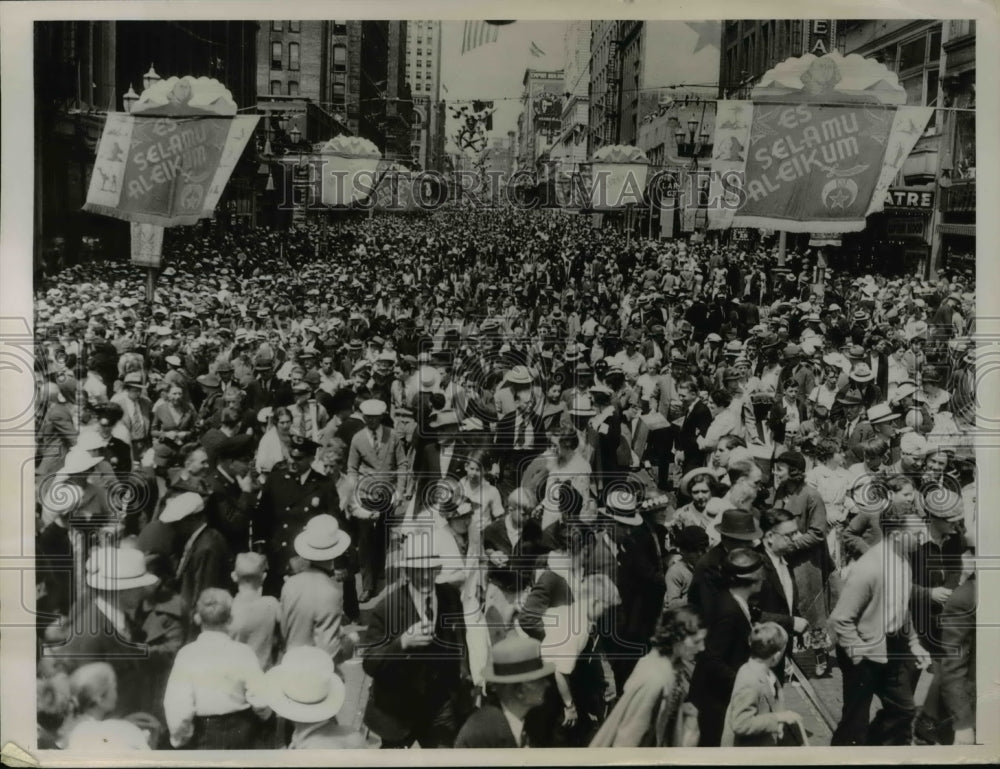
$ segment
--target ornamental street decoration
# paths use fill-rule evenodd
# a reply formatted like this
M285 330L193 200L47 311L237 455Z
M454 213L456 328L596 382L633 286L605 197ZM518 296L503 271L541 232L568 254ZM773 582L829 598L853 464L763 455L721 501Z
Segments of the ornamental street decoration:
M798 232L852 232L864 230L866 217L883 209L887 191L913 146L924 132L933 108L905 106L906 94L896 75L880 63L855 55L845 57L836 52L819 57L810 54L781 63L765 75L749 101L720 101L708 204L709 228L752 227Z
M492 127L492 116L495 111L493 102L481 101L476 101L471 104L464 104L451 109L452 119L458 122L458 128L453 138L460 151L464 152L468 150L476 154L480 153L486 148L488 140L487 133Z
M238 116L230 93L217 80L188 77L160 81L144 92L130 113L109 112L98 149L84 210L133 222L164 227L194 224L201 219L211 218L235 166L255 129L258 118L254 116Z
M327 206L340 207L348 207L369 197L376 187L378 176L378 169L382 154L375 144L369 140L359 137L342 135L333 138L322 147L319 154L323 162L322 193L322 203Z
M595 210L608 210L620 208L630 205L643 205L649 162L644 152L635 146L627 145L610 145L597 150L592 157L590 178L591 190L590 209Z

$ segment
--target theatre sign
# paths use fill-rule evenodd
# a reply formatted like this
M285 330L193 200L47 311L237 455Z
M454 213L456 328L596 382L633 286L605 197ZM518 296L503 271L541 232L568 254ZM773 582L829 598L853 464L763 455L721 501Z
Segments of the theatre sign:
M934 205L934 191L930 189L890 188L886 194L884 204L886 208L898 208L924 210L931 210Z

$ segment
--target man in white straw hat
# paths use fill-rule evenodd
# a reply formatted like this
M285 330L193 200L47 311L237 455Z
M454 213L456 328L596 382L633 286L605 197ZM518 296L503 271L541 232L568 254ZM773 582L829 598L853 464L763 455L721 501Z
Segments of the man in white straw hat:
M85 582L87 589L71 609L68 621L63 629L65 643L46 650L45 654L67 664L72 669L93 661L106 661L111 664L120 683L118 701L113 715L127 715L136 711L153 712L159 704L150 701L150 690L144 684L144 668L148 663L149 651L143 642L138 616L144 599L158 582L157 577L147 571L145 556L141 551L129 548L98 548L92 552L86 566Z
M484 676L488 686L496 695L498 705L486 704L471 715L462 727L455 741L455 748L518 748L529 747L530 740L526 728L526 718L529 712L538 707L544 702L547 689L552 685L555 666L541 657L541 645L537 640L512 635L496 643L492 651L492 660L485 669Z
M183 492L168 499L158 520L175 531L175 541L185 543L175 572L180 584L180 594L188 607L192 607L202 591L208 588L229 588L231 581L231 553L224 537L219 531L209 525L204 514L205 508L203 496L194 492Z
M343 631L343 609L344 589L341 581L336 575L334 563L350 546L351 538L340 526L336 518L323 513L310 519L301 533L295 537L294 546L296 554L308 563L304 570L287 578L281 592L280 628L287 649L302 646L315 646L321 649L332 659L339 661L351 654L352 648Z
M433 536L429 527L418 529L405 539L399 562L404 578L378 601L371 614L364 638L364 670L372 679L369 699L364 716L364 724L380 737L384 748L410 747L416 742L423 748L451 747L458 728L456 712L457 699L462 682L461 671L465 641L465 629L460 595L453 585L435 583L443 564L433 551Z
M265 675L264 691L268 705L280 717L294 724L294 729L287 747L291 749L364 749L372 746L359 731L350 726L339 724L336 717L343 707L346 694L345 685L335 671L333 663L327 654L318 648L307 646L299 646L288 650L281 663Z

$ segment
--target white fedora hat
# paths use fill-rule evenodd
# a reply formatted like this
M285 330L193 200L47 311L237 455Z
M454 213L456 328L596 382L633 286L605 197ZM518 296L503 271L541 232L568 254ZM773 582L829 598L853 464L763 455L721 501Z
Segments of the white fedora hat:
M325 514L315 516L308 521L304 529L294 540L294 550L300 556L310 561L326 561L331 560L343 554L350 547L351 539L348 533L342 530L336 518L330 515Z
M66 476L88 471L102 461L102 457L92 455L89 451L75 447L66 454L63 466L59 471L57 475L62 476Z
M91 588L107 591L120 591L151 586L157 583L158 578L147 571L144 552L133 548L96 548L88 560L86 582Z
M405 538L401 554L398 563L400 567L411 569L434 569L442 566L441 560L434 552L433 538L420 531L414 531Z
M332 659L327 653L315 647L299 646L288 650L280 663L265 674L265 697L270 707L281 717L297 723L319 723L330 719L337 715L343 706L346 695L346 688L343 682L335 673Z
M204 508L204 501L201 495L195 492L184 492L168 499L160 515L160 522L165 523L171 523L179 521L193 514L201 512Z

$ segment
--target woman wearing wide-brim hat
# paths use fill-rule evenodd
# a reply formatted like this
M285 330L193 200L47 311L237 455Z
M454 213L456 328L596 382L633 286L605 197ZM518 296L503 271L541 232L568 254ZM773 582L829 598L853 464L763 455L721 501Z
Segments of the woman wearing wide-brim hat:
M346 687L335 671L328 655L318 648L307 646L300 646L288 650L280 664L266 673L264 681L264 695L269 706L278 716L292 723L294 727L288 749L361 749L378 747L378 739L373 735L367 737L351 726L338 723L337 717L345 703Z

